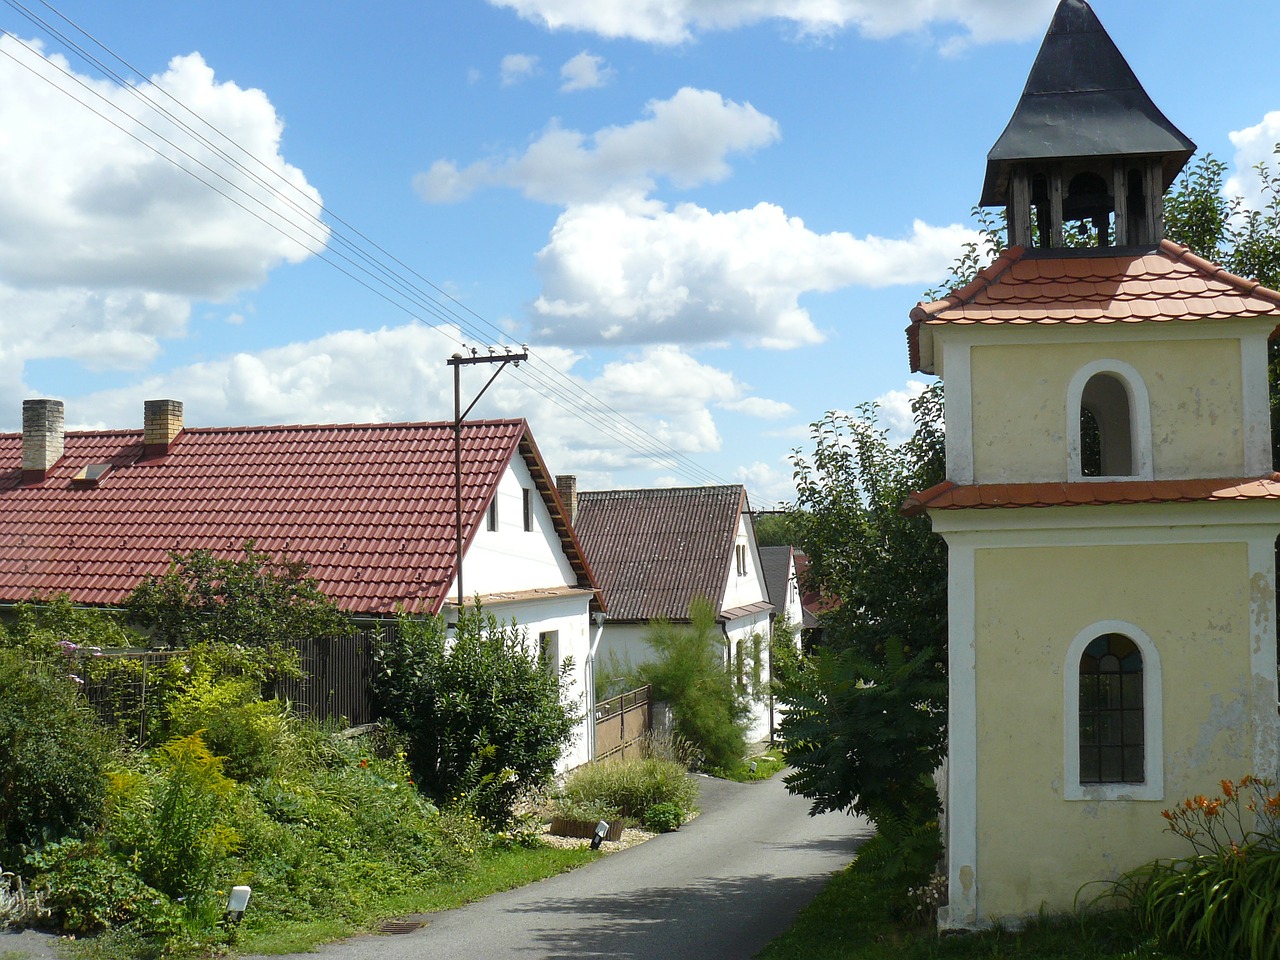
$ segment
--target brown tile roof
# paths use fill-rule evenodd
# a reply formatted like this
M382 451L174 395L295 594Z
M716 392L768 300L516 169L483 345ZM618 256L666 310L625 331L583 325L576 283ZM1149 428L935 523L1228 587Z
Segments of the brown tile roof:
M1165 239L1155 250L1144 253L1118 251L1090 256L1062 255L1048 256L1019 247L1008 248L972 282L936 302L915 306L907 332L912 371L934 372L928 347L922 356L921 338L929 336L928 328L940 326L1097 324L1184 321L1218 318L1273 316L1280 320L1280 293L1233 275L1183 247Z
M1185 502L1237 501L1280 498L1280 472L1258 478L1115 481L1056 483L1025 483L960 485L948 480L907 498L901 509L905 515L912 516L928 510L978 509Z
M703 595L720 611L741 514L746 504L745 489L739 485L721 486L579 492L574 525L588 562L597 579L612 621L688 620L691 600Z
M324 593L350 614L388 615L399 606L436 611L441 607L455 570L453 429L451 423L402 423L394 424L204 428L184 430L164 456L142 459L142 431L67 432L64 456L41 483L21 484L21 435L0 435L0 603L66 591L78 604L117 605L147 575L165 571L169 552L207 549L224 558L238 556L244 539L253 538L261 550L306 561ZM521 420L467 421L462 444L464 527L469 542L510 460L523 455L552 513L559 535L584 587L593 583L525 421ZM78 470L93 463L113 464L96 486L71 481Z

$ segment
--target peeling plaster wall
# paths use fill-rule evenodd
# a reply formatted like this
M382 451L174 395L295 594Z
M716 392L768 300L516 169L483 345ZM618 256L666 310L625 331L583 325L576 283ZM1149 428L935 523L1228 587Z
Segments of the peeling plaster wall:
M976 554L977 848L978 918L1034 914L1043 904L1052 910L1070 909L1078 889L1086 881L1109 878L1150 859L1185 853L1185 842L1164 832L1160 811L1187 795L1216 792L1218 780L1254 771L1255 722L1249 549L1246 543L1185 543L1175 544L979 549ZM1143 629L1158 649L1163 674L1165 798L1147 801L1064 800L1064 658L1075 635L1104 618L1127 621Z
M1149 342L1141 341L972 346L971 359L974 481L979 482L1065 482L1068 478L1068 416L1079 416L1079 411L1067 411L1068 385L1078 369L1101 358L1115 359L1138 370L1150 395L1151 449L1155 478L1232 477L1245 476L1244 401L1240 339Z

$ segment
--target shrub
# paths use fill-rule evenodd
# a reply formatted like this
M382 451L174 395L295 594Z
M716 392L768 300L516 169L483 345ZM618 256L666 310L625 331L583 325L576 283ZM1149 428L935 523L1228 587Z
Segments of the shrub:
M152 755L154 770L148 773L126 772L112 775L113 833L124 857L135 865L141 880L173 900L184 900L192 914L203 908L227 862L239 843L239 835L231 825L236 784L222 773L222 760L211 753L199 732L170 741Z
M678 830L685 820L686 812L679 804L667 802L653 804L645 811L643 822L645 827L654 832L663 833Z
M563 793L566 798L575 803L601 802L614 807L624 816L642 820L649 809L657 804L670 803L687 812L696 809L698 790L697 783L682 766L674 762L652 758L608 760L577 768L567 777Z
M745 750L745 730L750 708L745 696L737 689L734 676L728 668L727 640L717 627L714 608L704 598L697 598L691 605L691 626L680 626L660 621L646 631L644 638L654 652L655 659L636 668L639 682L652 684L654 700L667 702L671 707L675 734L701 751L704 766L711 768L728 768L738 763Z
M1280 957L1280 941L1275 934L1280 925L1280 902L1275 895L1280 886L1280 793L1273 792L1274 782L1247 776L1238 781L1223 780L1221 796L1188 798L1171 810L1162 811L1168 831L1188 839L1194 853L1188 857L1156 861L1125 875L1110 892L1128 905L1142 930L1172 951L1185 950L1209 956L1272 960ZM1257 818L1254 827L1247 826L1251 818Z
M180 909L163 894L145 883L127 866L95 842L69 840L49 845L28 859L28 866L37 874L35 889L40 893L51 920L59 929L74 933L97 933L110 927L131 925L139 932L152 935L170 933L179 926Z
M264 700L261 695L261 684L253 677L219 677L205 664L198 663L187 680L185 689L173 694L166 705L167 731L171 737L189 736L199 731L211 752L222 758L225 772L233 779L242 782L270 774L282 760L287 760L296 725L287 703L276 699Z
M572 666L567 659L556 672L550 672L514 624L504 625L478 608L463 611L452 637L446 641L446 626L442 618L419 619L401 618L379 647L373 683L384 717L404 734L408 743L407 758L419 788L442 807L463 803L494 827L511 821L513 805L522 794L549 782L563 748L572 740L577 718L572 708L561 701L560 685Z
M101 821L106 797L105 769L112 755L112 743L78 693L76 681L58 673L55 666L38 667L27 662L25 653L0 648L0 862L16 863L16 852L84 832Z

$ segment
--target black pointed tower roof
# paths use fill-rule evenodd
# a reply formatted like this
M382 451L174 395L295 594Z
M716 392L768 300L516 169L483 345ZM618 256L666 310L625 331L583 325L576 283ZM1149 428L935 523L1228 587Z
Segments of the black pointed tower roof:
M1010 123L988 155L987 173L980 202L984 207L1008 205L1010 168L1020 162L1093 157L1148 156L1161 157L1166 190L1195 151L1195 144L1173 125L1154 104L1086 1L1061 0Z

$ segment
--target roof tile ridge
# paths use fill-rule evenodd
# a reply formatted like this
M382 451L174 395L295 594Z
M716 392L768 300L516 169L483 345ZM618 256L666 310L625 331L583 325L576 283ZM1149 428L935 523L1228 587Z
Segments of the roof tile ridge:
M1244 278L1232 273L1220 265L1197 254L1188 247L1165 238L1161 241L1160 249L1173 259L1180 260L1200 272L1207 274L1228 284L1249 295L1259 296L1263 299L1270 300L1280 306L1280 292L1264 286L1256 279Z
M927 303L920 301L911 313L911 320L926 320L939 314L950 308L962 306L976 298L979 293L994 283L1024 255L1026 249L1021 246L1011 246L1005 248L988 266L978 271L973 280L951 291L940 300Z
M924 490L909 495L899 507L899 513L904 516L910 517L918 515L926 509L929 504L941 496L960 486L949 478Z
M386 429L429 429L453 430L453 420L434 421L355 422L335 423L269 424L185 427L183 432L204 434L219 433L306 432L343 430L348 431ZM523 418L494 418L479 420L464 420L464 426L495 426L527 428L527 421ZM108 431L108 433L142 433L138 431Z

